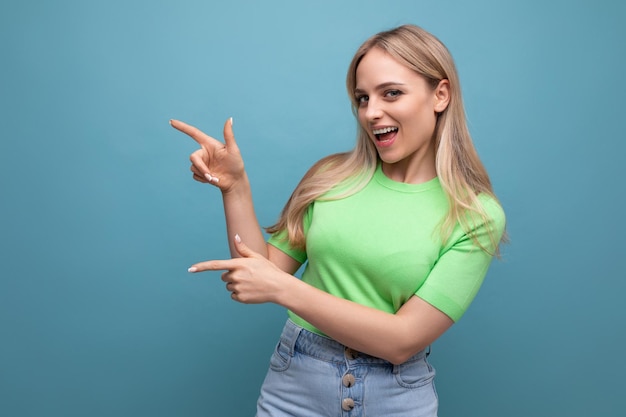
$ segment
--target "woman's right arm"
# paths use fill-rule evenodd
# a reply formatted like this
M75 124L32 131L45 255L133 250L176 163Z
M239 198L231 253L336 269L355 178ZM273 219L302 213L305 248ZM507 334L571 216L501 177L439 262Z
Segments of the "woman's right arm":
M264 256L268 258L268 249L257 218L254 208L249 180L245 171L242 157L234 137L231 118L224 124L224 143L214 139L195 127L177 120L170 120L171 126L189 136L199 144L201 148L190 155L191 169L195 180L213 185L220 189L222 194L230 252L232 257L239 257L234 245L233 239L236 233L248 243L251 248Z

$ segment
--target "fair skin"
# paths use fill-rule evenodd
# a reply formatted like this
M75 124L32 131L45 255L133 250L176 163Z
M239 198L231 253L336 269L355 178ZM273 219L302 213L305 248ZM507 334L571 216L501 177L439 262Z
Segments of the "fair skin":
M190 272L213 271L225 271L221 276L233 300L250 304L271 302L286 307L337 341L356 350L400 364L432 343L454 323L448 316L416 296L411 297L394 315L339 298L310 286L293 275L300 266L299 262L265 242L254 211L249 183L232 130L232 123L227 121L224 128L224 143L210 137L199 130L182 122L173 120L172 126L193 138L202 147L191 156L193 179L216 186L222 191L232 259L201 262L191 266ZM365 55L357 70L357 93L362 97L358 117L362 126L377 145L385 174L394 180L417 183L434 178L434 152L432 140L437 113L444 109L449 99L447 80L433 90L424 79L376 48ZM382 143L376 138L377 129L391 127L392 132L384 135Z
M436 176L435 159L436 152L433 137L436 124L436 115L447 107L449 100L449 81L443 79L433 91L424 78L400 63L380 48L372 48L361 60L357 68L355 96L359 104L358 117L360 123L376 147L386 176L396 181L415 184L425 182Z

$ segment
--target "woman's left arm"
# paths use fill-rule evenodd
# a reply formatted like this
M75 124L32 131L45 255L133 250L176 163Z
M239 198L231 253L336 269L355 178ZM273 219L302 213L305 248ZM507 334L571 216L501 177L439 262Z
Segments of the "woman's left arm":
M453 324L453 320L445 314L417 296L412 297L394 314L385 312L334 296L318 289L285 272L261 255L253 251L235 238L235 245L241 257L228 260L217 260L198 263L189 268L191 273L212 270L226 270L221 276L234 300L244 303L260 303L271 302L284 306L337 341L356 350L385 359L395 364L402 363L432 343Z
M394 364L400 364L432 343L455 323L452 319L429 303L414 295L394 314L389 313L334 296L296 279L288 281L285 291L280 294L278 304L281 304L337 341L356 350L385 359Z

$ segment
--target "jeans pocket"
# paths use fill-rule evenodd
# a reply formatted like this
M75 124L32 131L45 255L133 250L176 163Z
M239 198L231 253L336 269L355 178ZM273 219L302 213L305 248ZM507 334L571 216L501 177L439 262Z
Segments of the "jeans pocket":
M397 365L394 372L399 385L405 388L418 388L432 383L435 375L435 369L423 358L421 359Z
M288 369L291 361L291 356L287 347L282 341L279 341L271 357L270 362L270 367L273 371L282 372Z

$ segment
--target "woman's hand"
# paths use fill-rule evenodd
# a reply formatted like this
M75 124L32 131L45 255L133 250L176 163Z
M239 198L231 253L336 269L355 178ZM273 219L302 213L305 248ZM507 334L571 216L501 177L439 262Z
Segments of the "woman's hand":
M223 192L229 192L239 181L245 177L244 164L238 147L235 140L232 128L232 117L225 122L223 133L225 142L223 143L207 135L195 127L177 120L171 120L170 123L172 127L186 134L196 141L202 147L190 155L190 160L194 179L200 182L213 184L219 188Z
M226 270L220 278L226 283L226 288L231 294L232 299L241 303L252 304L271 302L277 303L280 294L291 279L298 279L281 270L270 261L261 255L253 251L236 235L234 240L236 249L241 257L228 260L215 260L198 263L189 268L189 272L194 272Z

